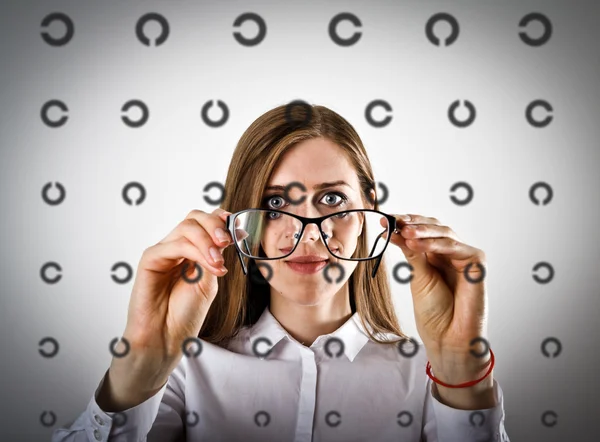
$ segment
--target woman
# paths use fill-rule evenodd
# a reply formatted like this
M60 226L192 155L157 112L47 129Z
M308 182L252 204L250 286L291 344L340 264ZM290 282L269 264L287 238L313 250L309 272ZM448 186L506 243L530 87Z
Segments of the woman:
M160 242L144 251L136 273L125 330L110 366L85 410L69 428L55 430L53 441L137 440L158 441L242 440L249 441L376 441L509 440L505 432L502 391L492 375L493 353L476 351L471 339L484 337L486 329L485 257L482 251L460 241L455 233L436 219L418 215L388 215L379 211L372 169L359 135L345 119L326 107L293 103L276 107L258 118L243 134L234 153L225 184L226 193L222 206L210 213L195 209ZM400 329L394 310L383 253L389 243L400 247L412 269L411 287L417 328L423 343L404 348L409 339Z

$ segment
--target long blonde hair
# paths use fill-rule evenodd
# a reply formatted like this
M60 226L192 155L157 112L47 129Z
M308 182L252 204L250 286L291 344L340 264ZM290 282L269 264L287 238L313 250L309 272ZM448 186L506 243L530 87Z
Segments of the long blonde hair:
M379 210L377 199L372 197L375 184L372 169L365 149L356 131L343 117L325 106L304 104L304 106L292 105L281 105L268 111L256 119L242 135L232 156L225 183L225 197L220 207L232 213L249 208L259 208L264 188L282 155L292 146L309 139L323 137L342 147L356 171L360 184L363 201L368 201L374 210ZM253 259L248 261L248 275L244 274L234 245L224 249L224 264L229 271L219 282L218 292L208 312L198 337L208 342L223 346L238 333L241 328L255 323L270 301L270 288L268 283L261 284L256 282L256 275L261 276ZM375 277L370 276L376 259L360 261L348 280L350 301L352 313L358 312L363 325L372 340L380 343L393 344L399 341L380 340L375 333L393 333L403 339L409 339L402 331L394 310L384 256Z

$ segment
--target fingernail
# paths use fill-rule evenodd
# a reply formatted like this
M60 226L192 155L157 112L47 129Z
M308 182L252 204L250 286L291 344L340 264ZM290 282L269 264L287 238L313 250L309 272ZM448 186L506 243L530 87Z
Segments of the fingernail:
M410 221L411 219L410 215L401 215L397 218L399 218L403 221Z
M219 252L215 247L210 247L209 252L211 256L216 263L221 262L225 261Z
M226 232L221 228L216 228L215 233L215 234L220 241L223 242L228 242L228 237Z

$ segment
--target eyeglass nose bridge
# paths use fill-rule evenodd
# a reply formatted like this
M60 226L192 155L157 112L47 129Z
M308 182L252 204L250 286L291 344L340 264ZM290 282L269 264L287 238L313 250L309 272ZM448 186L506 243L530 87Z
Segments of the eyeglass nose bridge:
M307 225L310 224L316 224L318 229L319 233L323 233L322 234L325 239L325 240L329 239L329 235L323 231L323 229L316 223L308 223L302 228L302 232L305 230ZM300 232L296 232L295 234L294 232L294 239L299 240L300 238Z

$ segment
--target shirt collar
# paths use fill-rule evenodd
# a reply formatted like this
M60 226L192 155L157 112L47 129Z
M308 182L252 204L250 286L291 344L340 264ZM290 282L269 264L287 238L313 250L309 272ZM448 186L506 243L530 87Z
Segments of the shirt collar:
M343 325L333 332L319 337L310 348L320 347L326 343L328 337L335 337L340 339L344 344L344 353L351 362L370 339L367 333L361 323L358 312L355 312ZM252 346L258 338L265 338L269 339L272 349L282 339L286 337L291 341L297 342L282 326L270 311L269 306L267 306L255 324L249 329L249 337ZM338 347L331 347L333 352Z

